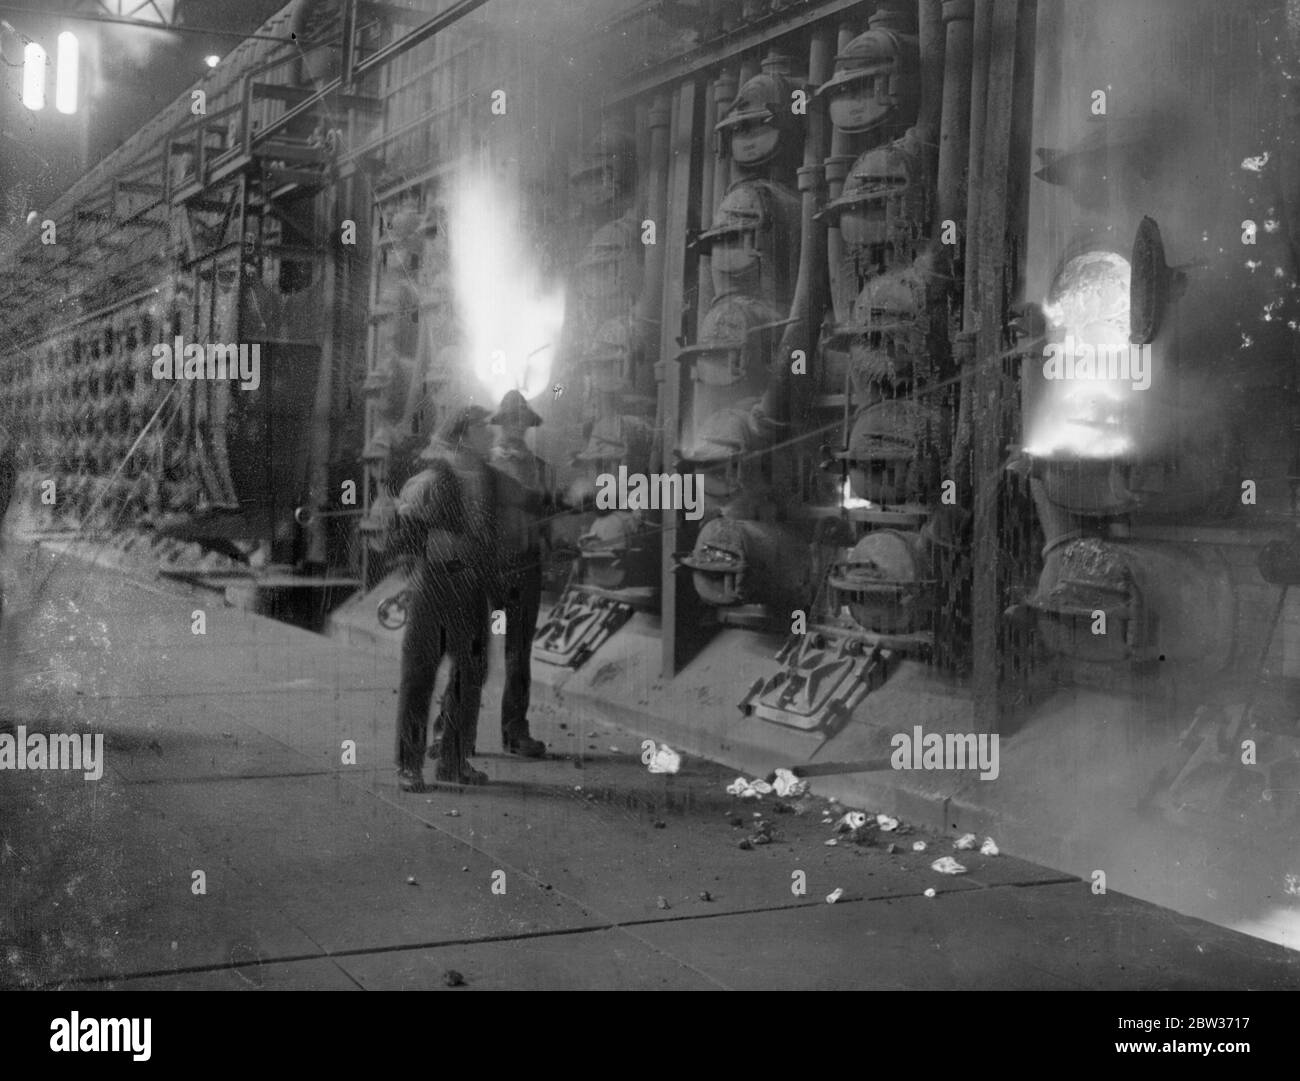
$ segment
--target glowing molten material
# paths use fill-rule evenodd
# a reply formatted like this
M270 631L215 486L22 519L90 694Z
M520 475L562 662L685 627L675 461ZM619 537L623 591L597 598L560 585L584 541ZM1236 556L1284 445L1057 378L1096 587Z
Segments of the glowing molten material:
M448 203L449 242L457 311L462 329L465 354L469 366L493 403L514 388L530 400L550 390L551 367L564 318L564 289L543 283L519 228L520 210L518 195L491 170L481 163L463 166L451 182Z
M875 505L869 500L853 496L851 480L846 479L843 484L841 500L842 509L870 509Z
M1133 393L1129 385L1113 379L1045 380L1045 391L1035 408L1025 449L1031 454L1044 457L1064 455L1086 458L1111 458L1132 450L1130 407ZM1071 259L1061 271L1042 310L1051 323L1077 341L1093 346L1128 346L1130 269L1128 261L1113 252L1090 251Z

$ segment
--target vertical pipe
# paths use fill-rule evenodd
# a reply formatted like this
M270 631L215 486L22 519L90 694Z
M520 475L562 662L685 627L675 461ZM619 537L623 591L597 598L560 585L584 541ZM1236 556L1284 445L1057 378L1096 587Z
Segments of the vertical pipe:
M835 199L841 194L848 171L854 159L850 151L852 137L836 128L831 131L830 154L826 161L825 175L828 200ZM843 297L847 291L837 287L844 251L842 236L837 223L826 229L827 264L830 276L834 321L838 324L845 322L850 314ZM843 22L837 30L837 52L842 52L855 35L853 25Z
M687 80L675 90L671 124L667 206L670 219L664 232L666 280L662 305L659 370L663 373L660 389L660 427L665 441L679 437L682 395L681 366L675 361L690 270L687 263L686 236L690 223L693 189L699 178L693 167L693 127L696 115L696 84ZM673 552L690 537L683 534L683 520L679 510L669 509L662 513L661 582L661 661L663 678L671 679L686 659L691 625L698 626L699 616L691 599L694 591L676 570Z
M978 270L980 255L979 223L982 215L984 140L993 0L974 0L966 206L962 332L958 345L958 355L963 359L958 418L949 473L963 492L970 490L970 457L973 417L973 339L979 324L979 281Z
M944 54L944 77L939 145L938 177L935 222L938 227L945 219L960 222L964 214L965 200L962 188L963 173L968 165L970 139L973 18L974 0L943 0L942 13L946 31L946 44Z
M711 205L705 202L702 226L707 228L714 220L730 182L730 161L721 138L714 135L713 149L714 167L714 176ZM738 92L738 84L735 76L729 69L720 72L715 88L715 103L716 114L720 118L735 99Z
M1007 232L1011 216L1008 206L1009 171L1012 158L1012 119L1018 81L1023 85L1028 75L1017 71L1019 0L993 0L991 48L989 58L983 172L984 199L978 224L980 308L974 383L974 505L972 619L972 678L976 731L997 732L1000 717L1001 553L999 498L1002 467L1003 402L1003 372L1000 357L1003 350L1004 294L1009 247Z
M706 228L712 217L715 177L718 173L719 160L717 152L709 152L718 143L715 128L722 105L718 99L718 89L723 79L718 79L704 86L704 120L701 134L702 158L701 205L700 219L702 228ZM713 290L711 276L711 258L703 254L699 260L699 276L695 334L697 338L702 329L705 316L713 299Z
M309 432L309 449L306 504L313 512L326 507L328 500L328 463L330 447L334 360L338 346L339 318L337 260L337 249L331 241L325 260L322 296L325 305L324 326ZM324 565L327 561L326 533L328 520L314 512L307 528L306 563ZM346 216L338 213L342 203L336 186L331 186L323 201L333 213L325 220L337 221Z
M663 300L666 234L667 194L669 159L669 135L672 113L668 95L662 94L656 96L647 116L649 131L649 176L646 203L647 217L653 222L656 233L654 244L646 246L646 259L642 290L636 313L637 333L641 334L647 357L657 356L660 335L658 323Z
M791 355L795 349L802 349L806 356L811 354L814 339L813 320L821 314L822 299L817 265L820 261L821 234L814 219L824 179L825 133L825 114L823 102L817 98L807 116L803 165L798 171L798 184L801 195L801 233L799 266L790 314L792 321L784 328L776 355L771 358L768 383L762 406L768 419L787 424L792 416L802 417L808 396L805 390L810 381L806 378L797 383L799 403L792 403ZM818 29L813 34L809 49L809 79L814 85L828 80L831 61L829 29Z
M643 101L638 101L634 107L633 124L637 175L635 209L638 222L654 215L650 208L652 202L648 197L649 186L653 183L650 120L650 105Z
M992 39L993 0L975 0L975 19L972 42L972 62L968 164L967 229L964 264L965 268L963 330L972 332L978 329L980 236L978 226L983 210L983 178L989 68Z
M923 143L928 146L933 145L939 135L941 115L952 70L950 66L946 67L943 23L946 17L942 0L918 0L918 37L921 85L921 96L918 114L918 125Z

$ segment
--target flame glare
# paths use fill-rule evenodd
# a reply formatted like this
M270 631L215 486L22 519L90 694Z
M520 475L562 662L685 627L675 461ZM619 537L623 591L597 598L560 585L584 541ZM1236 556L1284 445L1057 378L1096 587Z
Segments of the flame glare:
M1133 392L1117 381L1101 379L1043 380L1044 390L1034 409L1025 450L1032 455L1043 457L1062 455L1084 458L1111 458L1126 454L1134 448L1128 430L1133 420L1128 414ZM1129 344L1129 297L1131 270L1128 261L1114 252L1089 251L1068 261L1041 310L1050 322L1079 342L1095 346Z
M448 233L455 300L468 368L495 403L509 390L518 390L529 400L549 391L551 370L564 319L564 288L544 283L520 230L521 208L517 193L483 162L463 165L452 179L447 207Z
M851 479L845 479L842 489L841 498L841 507L846 510L857 509L871 509L875 505L870 500L857 497L853 494Z

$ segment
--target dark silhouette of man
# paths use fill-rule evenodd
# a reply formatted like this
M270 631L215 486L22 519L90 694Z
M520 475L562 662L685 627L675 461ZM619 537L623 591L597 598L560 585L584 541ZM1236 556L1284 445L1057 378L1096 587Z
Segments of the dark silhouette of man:
M547 517L557 506L554 471L530 449L524 437L529 428L541 425L543 419L529 407L521 392L511 390L504 397L497 412L487 422L500 428L489 458L490 465L516 483L501 486L498 507L500 518L500 571L492 591L492 602L506 613L505 678L501 712L503 745L507 752L526 757L542 757L546 745L530 735L528 715L530 701L532 644L540 610Z
M442 657L450 657L450 677L441 712L441 730L436 778L440 781L464 784L485 784L489 778L469 764L475 743L482 686L487 674L488 592L497 570L497 479L485 460L492 440L486 424L487 410L471 405L449 416L421 456L428 466L405 483L398 497L398 543L416 559L401 657L396 756L402 791L424 791L422 768L431 700Z

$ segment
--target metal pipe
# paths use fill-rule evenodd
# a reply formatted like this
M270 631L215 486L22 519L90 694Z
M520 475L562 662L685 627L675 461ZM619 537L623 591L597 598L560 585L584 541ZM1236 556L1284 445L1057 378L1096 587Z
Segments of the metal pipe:
M339 327L338 280L337 254L332 252L325 261L321 294L325 310L325 330L318 365L315 393L311 415L307 475L308 506L325 506L327 499L329 458L333 433L332 426L333 372ZM314 519L301 524L307 529L307 563L325 564L328 559L327 533L323 523ZM336 221L346 216L338 213L344 201L334 188L329 202L332 213L325 220ZM351 182L345 182L346 189L351 189Z
M666 231L667 191L669 160L669 132L672 116L670 101L665 93L656 96L648 114L649 136L649 172L646 202L647 216L654 224L656 232L655 243L647 246L644 283L636 312L637 328L646 330L646 356L653 356L658 354L658 314L661 308L664 284L665 248L664 238L658 235Z
M792 413L791 356L795 349L803 349L806 358L812 351L815 334L811 324L824 305L817 266L820 260L821 233L814 218L824 181L825 133L824 106L820 99L815 99L807 117L803 165L798 171L798 184L801 195L801 242L799 263L789 322L783 331L776 355L771 358L769 378L763 400L763 410L770 420L788 424ZM829 29L819 29L814 32L809 48L809 80L815 86L828 80L832 57ZM795 416L802 415L802 405L807 399L806 387L810 381L804 379L798 385L799 408L792 410Z
M986 196L976 223L981 240L978 264L980 313L972 394L974 445L973 463L972 680L975 728L981 732L997 732L1000 714L1001 569L1003 544L998 496L1002 474L1003 378L1001 355L1005 314L1002 290L1011 245L1007 229L1018 225L1008 204L1013 130L1011 126L1019 90L1032 83L1032 72L1016 71L1019 38L1020 0L993 0L988 73L982 185Z
M714 135L713 155L715 163L711 205L705 204L708 219L702 219L701 224L705 226L712 223L729 186L729 158L725 151L722 139ZM739 85L733 72L729 68L719 74L715 89L716 109L717 113L720 117L736 98Z
M700 216L701 228L708 228L711 222L714 205L715 176L720 172L719 166L721 161L718 149L720 143L714 130L720 113L726 104L719 100L724 77L720 76L715 80L707 84L704 95L704 110L703 134L706 149L702 157L702 166ZM713 299L713 291L711 275L711 257L702 254L699 261L698 284L698 298L696 316L696 339L703 328L704 318ZM709 153L709 140L713 140L713 152Z
M936 231L945 220L961 221L965 211L965 200L961 185L963 171L968 167L970 151L971 96L974 0L943 0L942 15L946 30L944 57L942 111L940 125L937 194L935 216Z
M917 123L924 145L932 145L938 137L941 115L952 73L952 68L947 66L943 24L947 16L947 4L940 0L918 0L918 36L921 84L921 96Z
M973 337L979 326L979 282L980 238L979 223L982 213L984 140L993 4L992 0L975 0L972 46L967 182L962 328L964 338L973 344ZM968 352L968 362L963 365L958 414L949 474L956 482L959 491L970 491L970 453L973 436L974 348Z
M992 37L993 0L975 0L975 17L972 42L972 56L966 211L968 224L964 257L965 276L964 291L963 331L978 330L980 237L977 225L982 212L984 150L987 114L986 104Z
M848 171L854 159L850 152L851 138L849 134L833 128L830 142L830 154L825 163L825 176L828 200L836 199L841 193ZM843 259L844 247L841 232L837 223L829 226L826 231L827 264L832 285L831 292L834 319L837 324L846 322L850 313L841 296L847 291L835 288ZM837 52L842 52L857 34L850 23L841 23L837 32Z

